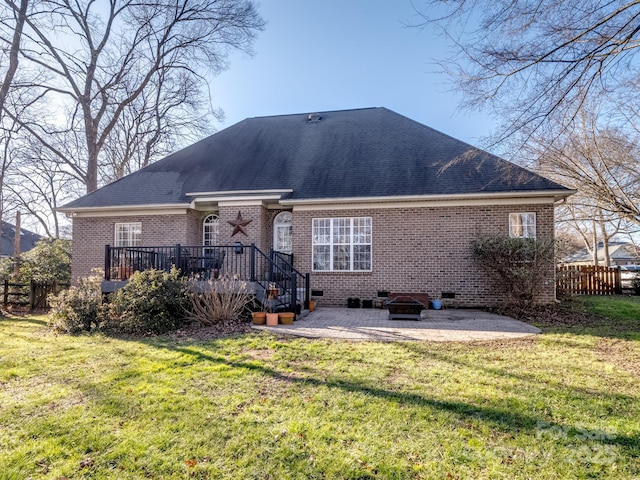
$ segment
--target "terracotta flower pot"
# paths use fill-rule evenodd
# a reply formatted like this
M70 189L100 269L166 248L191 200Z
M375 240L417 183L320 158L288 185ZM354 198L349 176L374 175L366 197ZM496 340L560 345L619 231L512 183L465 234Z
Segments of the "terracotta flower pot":
M267 313L266 316L266 325L269 326L277 326L278 324L278 313Z
M264 325L266 322L266 312L253 312L252 314L253 322L254 324L259 325Z
M283 312L279 313L279 323L285 325L292 325L295 317L295 313L291 312Z
M315 302L314 300L310 300L309 303L309 311L312 312L315 310Z

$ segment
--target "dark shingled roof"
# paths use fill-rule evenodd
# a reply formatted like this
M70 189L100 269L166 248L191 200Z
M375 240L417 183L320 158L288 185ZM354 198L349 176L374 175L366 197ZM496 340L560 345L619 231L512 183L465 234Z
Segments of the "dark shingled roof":
M15 225L2 221L1 229L0 248L0 256L14 256ZM20 252L24 253L34 248L37 242L43 237L38 234L21 228L20 233Z
M283 199L317 199L522 192L546 190L570 190L497 157L385 108L367 108L354 110L319 112L319 120L313 121L308 113L246 119L92 193L65 205L64 209L121 206L187 203L192 200L186 193L278 189L293 189Z

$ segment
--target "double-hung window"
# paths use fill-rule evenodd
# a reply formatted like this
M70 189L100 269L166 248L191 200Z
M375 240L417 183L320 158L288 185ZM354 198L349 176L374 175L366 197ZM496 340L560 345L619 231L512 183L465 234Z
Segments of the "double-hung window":
M515 238L529 238L536 239L536 217L535 213L509 213L509 229L510 237Z
M141 222L132 222L130 223L115 223L115 234L114 245L117 247L124 247L139 246L141 241Z
M313 219L312 245L313 271L372 271L372 217L355 217L353 218L329 218Z

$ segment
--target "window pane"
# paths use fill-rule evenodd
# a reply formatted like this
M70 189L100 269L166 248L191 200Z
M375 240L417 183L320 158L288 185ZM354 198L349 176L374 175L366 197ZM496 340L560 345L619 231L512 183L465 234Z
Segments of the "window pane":
M218 244L219 222L219 218L215 215L210 215L205 218L203 225L203 246L213 246Z
M516 238L536 238L536 218L535 213L513 213L509 214L509 232L511 237Z
M330 219L314 219L313 224L313 245L327 245L331 243Z
M276 228L276 243L275 247L276 251L287 253L292 253L292 226L280 226Z
M141 223L117 223L115 226L115 237L114 241L115 245L121 247L136 246L140 245L141 239Z
M371 245L354 245L354 262L353 269L357 271L367 271L371 269Z
M313 248L313 269L320 271L326 271L330 270L330 246L326 245L314 245Z
M368 217L313 219L312 228L313 260L313 269L319 271L370 271L372 264L371 246L372 240L372 219Z
M353 231L354 229L353 243L358 244L371 244L371 218L356 218L352 220L354 225Z
M351 237L351 223L350 219L334 219L333 224L333 244L346 244L350 243Z
M343 245L334 245L333 250L333 270L343 271L350 270L350 247Z

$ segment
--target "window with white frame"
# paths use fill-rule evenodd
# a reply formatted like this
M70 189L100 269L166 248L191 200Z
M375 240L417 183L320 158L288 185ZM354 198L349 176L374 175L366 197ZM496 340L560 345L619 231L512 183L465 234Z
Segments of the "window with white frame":
M115 234L114 245L117 247L124 247L139 246L141 241L141 222L131 222L129 223L115 223Z
M509 213L509 227L510 237L515 238L536 238L536 213L526 212L528 213Z
M372 271L372 217L355 217L353 218L333 218L313 219L312 243L313 271Z
M274 238L273 247L275 251L291 254L292 252L292 212L284 211L277 215L274 220Z
M204 218L203 225L203 246L214 246L218 244L219 226L219 217L215 214L211 214Z

